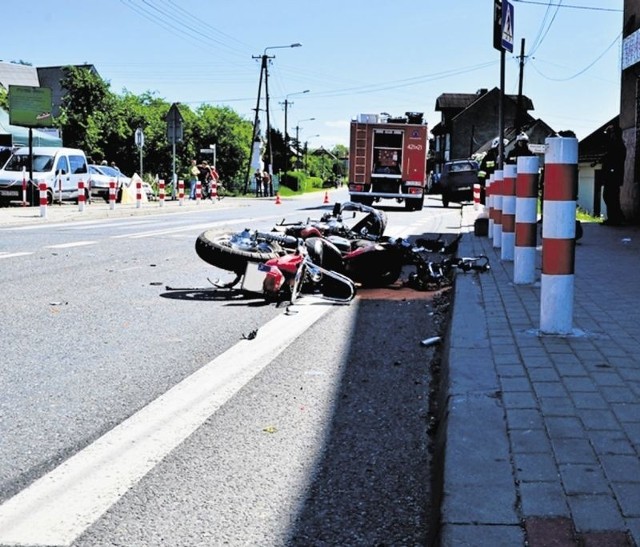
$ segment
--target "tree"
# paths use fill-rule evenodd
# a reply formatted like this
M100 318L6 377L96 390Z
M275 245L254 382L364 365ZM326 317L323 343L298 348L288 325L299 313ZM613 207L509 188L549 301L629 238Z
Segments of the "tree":
M193 122L185 124L194 158L200 156L198 150L203 149L208 149L211 144L216 144L217 169L222 181L230 187L238 189L244 185L244 174L251 149L252 123L242 118L235 112L227 107L216 107L209 105L202 105L196 110ZM205 158L210 160L211 156Z
M64 76L61 83L66 92L62 100L58 124L62 132L63 138L67 146L80 148L89 154L93 152L102 152L101 147L105 141L104 130L105 126L114 124L111 118L115 103L115 96L110 92L108 84L88 68L82 67L66 66L64 70Z

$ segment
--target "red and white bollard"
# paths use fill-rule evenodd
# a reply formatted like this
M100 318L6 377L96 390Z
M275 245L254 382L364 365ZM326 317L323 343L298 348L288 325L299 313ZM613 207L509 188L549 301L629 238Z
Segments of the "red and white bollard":
M535 282L536 262L537 227L537 208L539 169L539 160L537 156L522 156L517 159L516 194L515 231L514 266L514 284L530 284Z
M516 165L512 164L508 164L504 166L503 174L502 213L501 219L502 221L502 236L501 259L505 261L514 261L515 235L515 197Z
M164 206L165 198L165 182L163 179L159 179L161 180L158 180L158 194L159 206L162 207Z
M473 196L474 210L478 210L480 206L481 188L481 184L477 183L473 185Z
M210 185L210 198L212 202L216 201L218 197L217 188L217 181L214 179L212 179Z
M47 216L48 197L47 196L47 186L45 181L40 181L38 185L39 190L39 194L40 216L45 219Z
M142 199L142 180L138 178L136 181L136 208L140 208L141 207Z
M116 186L116 182L112 180L109 183L109 206L111 210L114 210L117 197Z
M78 210L82 213L85 209L86 196L85 195L85 185L84 181L80 180L78 182L78 195L77 199L78 205Z
M197 204L200 204L202 196L202 184L200 180L196 180L196 187L195 191L196 201Z
M184 181L179 179L178 184L178 194L179 204L181 207L184 203Z
M501 248L502 244L502 206L503 184L503 170L497 169L494 173L494 182L492 186L493 203L494 211L493 240L493 248Z
M495 221L495 213L493 205L493 186L495 178L494 174L492 172L486 182L485 189L485 205L488 211L488 238L493 240L493 228Z
M545 177L543 201L544 217L542 235L542 266L540 316L540 331L544 334L566 335L571 333L573 312L575 248L576 202L578 179L578 140L574 138L550 137L545 140Z
M23 177L22 180L22 206L26 206L27 204L27 188L26 171L26 167L23 167L22 172Z

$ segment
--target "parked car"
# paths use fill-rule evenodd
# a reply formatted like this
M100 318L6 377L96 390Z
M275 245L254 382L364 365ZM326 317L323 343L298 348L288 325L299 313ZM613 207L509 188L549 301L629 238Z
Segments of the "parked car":
M89 170L85 154L82 150L60 147L32 147L32 168L34 184L27 184L26 200L33 205L39 204L39 191L37 185L43 181L46 185L47 200L50 205L54 200L78 200L78 183L82 180L85 184L85 197L88 197L87 183L89 178ZM29 178L29 147L21 147L14 151L0 172L0 201L8 202L13 201L22 201L23 197L22 186L23 177Z
M444 207L448 207L449 203L453 201L456 202L469 201L473 199L473 185L479 182L478 175L479 165L477 161L469 159L463 159L446 162L443 167L440 179L440 189L442 196L442 202Z
M93 165L89 165L90 177L90 189L91 195L101 197L107 201L109 200L109 183L113 180L116 184L116 195L122 186L130 184L131 179L125 176L117 169L113 167L105 165Z

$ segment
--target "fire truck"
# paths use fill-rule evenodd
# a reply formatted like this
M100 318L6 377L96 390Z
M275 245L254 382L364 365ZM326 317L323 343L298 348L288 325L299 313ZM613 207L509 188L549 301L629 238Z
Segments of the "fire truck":
M406 210L417 211L422 209L427 186L428 127L423 121L423 113L407 112L404 117L396 118L374 114L360 114L351 122L349 164L349 191L351 201L370 205L383 199L394 199L399 203L404 202Z

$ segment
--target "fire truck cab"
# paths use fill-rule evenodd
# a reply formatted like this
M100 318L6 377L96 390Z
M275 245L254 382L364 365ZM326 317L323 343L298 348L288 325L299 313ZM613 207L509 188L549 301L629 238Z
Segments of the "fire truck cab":
M423 113L407 112L404 118L383 117L375 114L361 114L351 122L349 168L349 191L351 200L369 205L384 199L394 199L400 203L404 202L406 210L421 211L426 190L427 173L428 127L423 121Z

